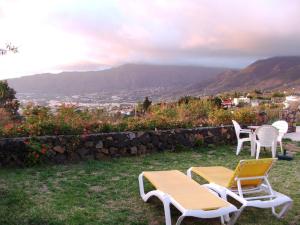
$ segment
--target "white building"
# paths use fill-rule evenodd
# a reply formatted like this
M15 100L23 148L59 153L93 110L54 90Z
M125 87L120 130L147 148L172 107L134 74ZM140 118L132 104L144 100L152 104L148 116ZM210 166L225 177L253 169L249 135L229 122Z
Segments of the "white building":
M300 104L300 96L289 95L291 96L286 96L284 103L283 101L284 107L284 108L288 108L290 105L290 104L299 102Z
M249 104L250 102L250 98L241 96L238 98L234 98L233 101L234 105L236 105L236 106L240 104L240 103L244 103Z

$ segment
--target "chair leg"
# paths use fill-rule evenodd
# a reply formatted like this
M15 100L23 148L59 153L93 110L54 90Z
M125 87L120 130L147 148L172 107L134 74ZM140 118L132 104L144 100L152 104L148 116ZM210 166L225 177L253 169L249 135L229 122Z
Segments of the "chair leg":
M259 157L260 151L260 146L257 146L256 153L256 159L260 158Z
M236 155L239 155L240 152L242 147L243 143L242 141L238 140L237 151L236 150Z
M283 153L283 145L281 140L279 143L280 145L282 155Z
M275 142L271 149L272 151L272 157L275 158L276 156L276 154L277 142Z

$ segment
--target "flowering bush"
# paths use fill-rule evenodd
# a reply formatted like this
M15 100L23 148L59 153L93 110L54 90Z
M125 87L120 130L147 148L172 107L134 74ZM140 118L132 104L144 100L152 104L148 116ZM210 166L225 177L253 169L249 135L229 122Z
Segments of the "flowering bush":
M47 145L45 144L41 144L40 141L33 137L25 141L24 142L24 143L28 152L27 157L27 164L30 165L34 165L39 163L40 162L47 156L48 150L49 149Z
M114 132L138 130L166 129L177 128L188 128L200 126L214 126L230 124L233 118L242 124L256 124L258 113L262 110L268 114L268 119L272 121L278 119L280 114L280 108L269 107L265 106L259 108L247 107L224 110L215 105L212 101L203 99L191 99L184 104L172 103L164 103L152 105L147 113L138 115L134 117L123 117L120 115L111 115L103 110L83 110L79 109L75 106L69 106L63 105L54 112L50 108L41 106L27 105L23 110L22 117L22 121L5 120L2 124L0 121L0 136L5 137L55 135L65 134L78 135L87 135L91 133L108 132Z

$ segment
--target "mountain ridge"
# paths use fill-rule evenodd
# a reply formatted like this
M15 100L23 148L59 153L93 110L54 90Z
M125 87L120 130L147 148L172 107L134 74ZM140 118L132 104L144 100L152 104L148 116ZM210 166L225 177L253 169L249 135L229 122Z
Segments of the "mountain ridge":
M170 65L132 64L126 64L116 67L99 71L75 72L63 72L59 74L41 74L12 79L8 80L9 85L14 88L17 92L26 93L30 92L35 93L54 93L66 95L92 93L106 91L112 94L129 91L128 93L137 90L142 94L152 92L142 90L159 90L158 92L154 91L156 96L173 96L214 94L227 91L246 91L255 89L268 90L281 90L291 88L300 88L300 56L281 56L257 60L241 70L213 67Z
M142 88L163 87L167 87L182 88L190 83L208 80L227 69L222 68L191 66L163 65L137 64L125 64L117 67L99 71L75 72L64 72L57 74L50 74L50 73L34 75L11 79L8 80L9 85L14 88L17 92L23 92L50 93L54 92L64 94L75 94L97 92L102 91L125 90Z

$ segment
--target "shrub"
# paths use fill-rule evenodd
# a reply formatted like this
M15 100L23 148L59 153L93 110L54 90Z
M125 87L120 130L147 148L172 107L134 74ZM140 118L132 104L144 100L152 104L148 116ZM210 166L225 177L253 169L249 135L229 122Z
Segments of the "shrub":
M239 108L234 111L233 115L233 119L237 121L242 124L255 124L257 119L257 111L250 107L245 107L243 108Z
M47 156L49 148L48 145L44 144L43 144L37 139L33 137L23 142L26 146L27 152L26 164L31 166L39 163Z
M233 115L231 111L229 110L219 109L215 109L209 113L209 118L208 116L209 122L213 125L223 125L230 124L233 122L231 122Z

